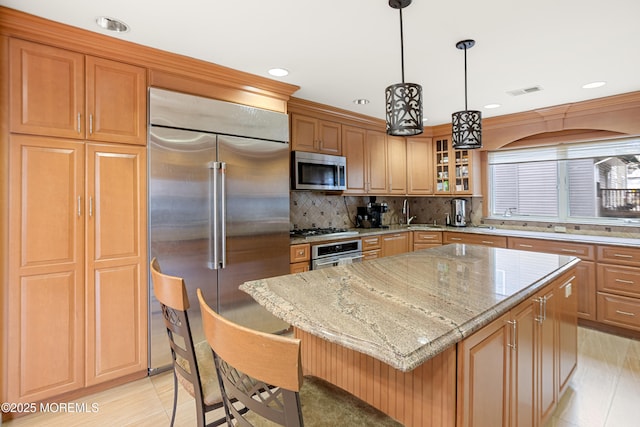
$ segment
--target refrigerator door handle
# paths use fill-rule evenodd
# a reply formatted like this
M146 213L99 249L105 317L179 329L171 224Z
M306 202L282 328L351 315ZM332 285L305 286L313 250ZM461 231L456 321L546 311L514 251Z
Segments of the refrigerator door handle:
M226 162L219 162L220 166L221 184L220 204L221 206L221 220L220 227L221 233L220 237L221 257L220 268L226 268L226 223L227 219L226 204Z
M207 267L212 270L217 270L219 266L219 255L218 250L219 232L218 203L219 199L218 194L218 180L219 170L221 166L219 162L213 161L208 163L210 171L209 209L209 229L208 258Z

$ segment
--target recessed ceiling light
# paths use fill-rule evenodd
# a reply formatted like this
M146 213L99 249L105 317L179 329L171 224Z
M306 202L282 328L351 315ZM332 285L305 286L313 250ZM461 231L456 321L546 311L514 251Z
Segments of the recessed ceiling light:
M601 87L605 85L607 83L603 81L598 81L589 83L583 85L582 88L587 89L591 89Z
M491 104L488 104L483 107L486 109L491 109L498 108L502 105L495 103Z
M367 99L362 99L362 98L360 99L355 99L353 102L358 105L365 105L370 103L371 102Z
M103 16L96 18L96 24L101 28L109 31L120 32L129 32L129 26L123 22L117 19L112 18Z
M268 73L273 76L278 77L283 77L288 75L289 74L288 70L287 70L283 68L273 68L268 70Z

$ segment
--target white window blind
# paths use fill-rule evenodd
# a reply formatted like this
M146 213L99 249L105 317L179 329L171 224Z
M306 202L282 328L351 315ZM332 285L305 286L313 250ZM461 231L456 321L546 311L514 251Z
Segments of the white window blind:
M569 206L569 215L579 217L592 217L597 215L597 199L596 176L594 163L593 159L568 160L568 184Z
M558 193L557 188L558 182L557 163L553 161L540 161L528 163L496 164L492 166L492 183L494 199L493 210L493 215L504 215L508 213L520 216L527 216L532 215L537 216L554 217L558 216Z

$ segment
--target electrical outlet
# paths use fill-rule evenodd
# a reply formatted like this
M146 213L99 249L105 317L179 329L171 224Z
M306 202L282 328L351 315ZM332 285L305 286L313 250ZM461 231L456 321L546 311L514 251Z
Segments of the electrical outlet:
M567 230L565 226L554 226L554 231L560 233L565 233Z

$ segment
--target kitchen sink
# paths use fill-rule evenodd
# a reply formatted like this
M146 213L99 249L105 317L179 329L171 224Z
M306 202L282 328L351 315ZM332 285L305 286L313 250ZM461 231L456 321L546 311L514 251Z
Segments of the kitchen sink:
M440 225L426 224L411 224L406 227L410 230L444 230L445 228L446 227Z

